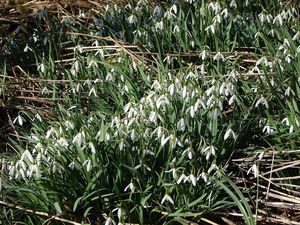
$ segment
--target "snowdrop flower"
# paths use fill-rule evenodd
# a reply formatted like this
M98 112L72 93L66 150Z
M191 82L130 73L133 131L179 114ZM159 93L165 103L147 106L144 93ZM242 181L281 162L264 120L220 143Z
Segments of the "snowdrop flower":
M237 4L235 0L233 0L231 1L229 6L232 8L237 8Z
M64 126L65 124L66 130L67 130L71 129L71 131L74 127L73 123L72 123L69 121L65 121Z
M293 57L289 54L285 57L285 61L288 63L291 63Z
M116 208L111 211L113 212L117 211L117 216L120 221L122 218L123 210L120 208Z
M174 3L170 9L170 11L174 13L175 14L177 14L178 11L176 3L175 5Z
M268 61L266 57L265 56L261 57L256 63L256 67L257 66L261 64L268 65Z
M100 55L102 59L103 57L104 59L104 52L102 48L100 48L96 51L95 56ZM97 44L97 46L98 46L98 45Z
M160 107L160 106L164 106L169 104L170 102L167 96L166 95L162 95L157 99L156 104L157 109L161 108Z
M185 131L187 125L185 120L186 119L182 118L177 122L177 129L180 131Z
M38 66L37 70L43 73L44 73L45 69L45 65L42 63Z
M159 21L161 22L157 22L155 25L155 29L158 30L163 30L164 28L164 26L163 21Z
M221 23L221 18L220 14L217 14L213 19L213 23L216 24L217 23Z
M171 135L167 137L165 137L164 133L161 138L161 145L162 147L170 140L171 136Z
M175 85L174 84L170 84L168 88L168 91L171 96L173 96L173 95L175 91Z
M52 172L54 173L59 172L57 173L61 173L63 168L58 162L54 161L52 165Z
M208 57L207 56L206 50L204 50L200 53L199 58L200 56L202 60L204 60ZM203 63L202 65L204 66Z
M226 132L224 136L224 140L226 140L230 137L234 137L232 138L236 139L236 136L234 132L230 127Z
M82 131L78 133L73 139L72 143L77 145L79 147L83 144L85 144L85 135L84 131Z
M282 14L279 14L276 16L275 17L273 20L273 24L278 23L279 23L280 26L284 25L283 24L283 19L281 15Z
M76 46L75 47L73 51L76 52L77 50L80 54L83 53L83 49L82 46L78 45Z
M194 107L194 106L191 106L187 108L186 113L187 114L189 114L193 119L195 116L196 111Z
M209 174L213 171L218 171L219 169L219 167L214 163L213 162L208 170L208 174Z
M189 147L183 151L183 155L187 154L187 155L190 160L194 157L193 156L195 153L191 147Z
M167 171L164 172L168 173L172 173L173 180L174 178L176 181L177 177L177 170L174 168L171 169Z
M202 150L202 153L206 156L206 160L209 160L212 154L214 157L216 154L216 148L213 146L209 146L205 148Z
M71 170L74 170L75 166L75 162L73 162L75 161L71 162L68 166Z
M29 171L27 172L29 172L28 176L31 177L32 177L35 172L35 176L38 178L41 177L40 169L39 169L38 165L34 164L35 165L31 165Z
M286 117L280 122L287 124L285 125L290 126L290 123L288 118Z
M197 178L192 174L190 174L187 178L186 176L184 183L187 181L191 183L192 183L193 186L196 186L197 184Z
M205 30L207 33L212 32L210 33L215 34L215 27L213 24L205 28Z
M274 129L270 126L269 125L265 125L262 131L267 134L273 134L274 133Z
M25 118L20 115L19 115L14 119L13 123L15 124L17 121L19 125L22 126L25 121L26 123L26 120L24 119Z
M203 179L206 184L208 180L207 174L204 172L202 172L199 177L200 178L202 178Z
M216 61L220 59L221 59L223 62L225 58L224 57L222 53L220 52L218 52L213 58L214 61Z
M83 166L86 166L87 172L90 172L92 168L92 163L90 159L89 159L85 161L84 160Z
M293 37L292 39L295 41L299 39L300 35L300 31L297 31L297 32Z
M158 117L158 113L154 111L151 111L149 117L149 121L155 123L156 125Z
M185 99L187 97L188 91L187 93L187 88L185 85L181 90L181 95L182 99Z
M128 17L128 22L131 24L133 24L137 22L137 17L134 15L132 15Z
M88 145L90 149L93 154L96 154L96 150L94 144L91 142L90 141Z
M258 168L256 164L253 164L250 168L247 173L247 176L251 171L253 173L255 178L257 178L259 176L259 172Z
M176 33L180 33L180 29L178 25L176 24L173 29L173 32Z
M143 169L144 168L149 171L151 171L151 168L145 164L139 164L133 168L137 170L141 168Z
M161 202L161 204L164 204L164 202L168 202L172 204L173 206L174 204L174 202L172 198L167 194L166 193Z
M293 133L294 129L294 126L292 124L289 129L289 133Z
M97 96L96 91L94 87L92 87L89 92L88 96L91 96L93 94L96 98Z
M98 65L96 61L95 60L91 60L88 65L88 68L90 68L94 66L98 68Z
M291 95L293 95L294 97L295 94L293 90L292 90L289 86L286 90L284 95L288 97Z
M184 174L182 174L177 181L177 184L180 184L183 180L183 183L186 179L188 177Z
M206 105L205 104L201 98L197 99L197 100L194 106L194 110L197 111L198 110L200 106L204 109L206 109Z
M116 222L110 217L109 216L106 220L105 225L116 225Z
M25 150L22 154L20 161L21 160L22 161L27 160L31 163L33 163L34 160L31 154L28 150Z
M28 52L28 50L32 51L32 50L28 45L27 43L23 51L26 52Z
M136 189L135 185L131 182L125 187L124 192L127 192L125 191L130 190L131 193L134 193Z
M259 100L258 100L255 105L256 109L260 104L262 104L267 108L269 108L269 105L266 99L262 96L261 96Z
M160 84L158 80L153 81L153 85L152 83L151 89L153 89L158 92L162 90L161 84Z
M67 139L66 139L62 137L57 140L57 144L62 147L68 147L69 145Z

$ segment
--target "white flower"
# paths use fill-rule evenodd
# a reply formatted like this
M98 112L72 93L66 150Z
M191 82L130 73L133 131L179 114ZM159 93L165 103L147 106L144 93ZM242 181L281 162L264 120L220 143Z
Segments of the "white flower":
M116 222L110 217L109 216L106 220L105 225L116 225Z
M28 45L27 43L24 49L24 52L28 52L28 50L32 51L32 50Z
M175 33L179 33L180 31L180 29L178 25L175 25L173 29L174 34Z
M157 22L155 25L155 29L158 30L163 30L164 28L164 26L163 21L159 21L161 22Z
M288 97L292 94L294 97L295 93L289 86L286 90L284 95Z
M285 125L290 126L290 123L288 118L286 117L280 122L287 124Z
M186 180L187 176L184 174L182 174L177 181L177 184L180 184L181 182Z
M82 144L85 144L85 135L84 131L82 131L78 133L73 139L72 143L75 144L80 147Z
M89 159L85 161L84 160L83 166L86 166L87 172L90 172L92 168L92 163L90 159Z
M165 137L164 133L161 138L161 145L162 147L168 142L171 137L171 135L165 138Z
M166 193L161 202L162 205L164 202L168 202L172 204L173 206L174 204L174 202L172 198L167 194Z
M200 53L199 58L200 56L202 60L204 60L208 57L207 56L206 50L204 50ZM201 65L204 67L204 64Z
M228 104L231 105L235 102L235 100L236 96L234 95L233 94L229 100Z
M172 173L173 180L174 178L176 181L177 177L177 173L175 168L173 168L167 171L164 172L168 173Z
M213 58L214 61L221 59L223 62L225 58L224 57L222 53L220 52L216 53L216 54Z
M215 32L215 26L213 24L211 25L206 28L205 27L205 32L206 30L208 34L209 32L210 31L213 35Z
M172 4L172 8L171 6L170 11L173 11L175 15L176 14L177 14L178 11L177 6L175 3L173 6Z
M189 176L185 178L184 183L187 181L191 183L192 183L193 186L196 186L197 182L197 178L192 174L189 175Z
M233 130L231 128L227 130L224 136L224 140L226 140L230 137L234 137L232 138L236 139L236 136Z
M158 80L154 80L152 85L151 88L152 89L153 89L158 92L161 91L162 87L161 89L161 85Z
M216 148L213 146L209 146L205 148L202 150L202 153L206 156L206 160L209 160L211 155L215 156L216 154Z
M64 126L65 124L66 130L67 130L71 129L71 131L74 127L73 123L69 121L65 121Z
M42 72L42 74L45 70L45 65L43 63L38 66L38 71Z
M125 191L130 190L132 194L133 193L134 193L136 189L136 188L132 182L130 183L125 187L124 192L127 192Z
M171 96L173 96L173 95L175 91L175 85L174 84L170 84L169 88L168 86L168 91Z
M88 68L90 68L94 66L98 68L98 65L96 61L95 60L91 60L88 65Z
M75 162L71 162L68 166L71 170L74 170L75 166Z
M66 139L62 137L57 140L57 144L63 147L68 147L69 145L67 139Z
M237 4L235 0L233 0L231 1L229 6L232 8L237 8Z
M131 24L133 24L137 22L137 17L134 15L132 15L128 17L128 22Z
M294 126L292 124L289 129L289 133L293 133L294 129Z
M90 148L92 153L95 154L96 154L96 150L94 144L91 142L89 142L89 148Z
M41 177L40 169L39 169L38 165L34 164L35 165L31 165L30 168L29 173L29 177L32 177L33 173L35 173L35 176L39 178L40 177Z
M199 177L200 178L201 177L204 181L206 184L208 180L207 174L204 172L202 172Z
M262 131L267 134L273 134L274 132L274 130L271 126L268 125L264 126L264 127Z
M94 87L92 87L89 92L88 96L91 96L93 94L96 98L97 96L96 91Z
M185 120L186 119L182 118L177 122L177 129L180 131L185 131L187 125Z
M22 161L27 160L31 163L33 163L34 160L31 154L28 150L26 150L22 153L21 160Z
M38 121L42 122L42 119L39 113L37 113L36 112L35 117Z
M256 109L260 104L262 104L267 108L269 108L269 106L267 101L262 95L259 100L258 100L255 105Z
M247 173L247 176L251 171L253 173L255 178L257 178L259 176L259 172L258 167L256 164L253 164L250 168Z
M188 147L188 148L184 150L183 155L186 154L187 154L187 155L190 160L194 157L193 156L195 153L191 147Z
M25 121L26 123L26 120L24 119L25 118L20 115L19 115L14 119L13 123L16 123L18 120L18 123L21 127Z

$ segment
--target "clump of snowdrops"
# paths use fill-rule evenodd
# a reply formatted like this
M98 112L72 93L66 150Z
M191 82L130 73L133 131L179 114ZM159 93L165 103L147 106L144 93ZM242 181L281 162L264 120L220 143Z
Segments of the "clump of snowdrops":
M65 66L61 72L68 82L61 84L50 83L41 87L43 96L55 100L54 117L50 120L37 113L21 111L14 121L22 137L22 142L11 141L15 152L6 157L7 173L2 174L2 200L20 205L24 208L48 213L67 220L95 224L97 220L104 224L146 223L171 223L181 217L192 221L205 214L236 206L243 213L247 224L255 224L254 210L248 201L229 179L236 173L229 164L232 154L257 155L263 159L264 148L276 145L282 148L297 148L300 144L292 139L299 135L299 56L300 48L299 13L293 5L286 5L282 2L238 1L233 0L220 2L188 1L170 4L152 5L144 1L124 7L108 6L88 29L92 40L79 39L76 35L68 38L74 44L72 64ZM34 46L25 46L26 53L35 54L37 59L37 70L41 79L58 79L55 60L50 53L48 57L35 53ZM139 47L139 53L124 48L114 52L112 40L120 40ZM24 211L24 219L32 224L40 223L48 218ZM249 176L256 176L259 172L255 163L249 170ZM30 130L21 127L29 121L31 125ZM93 38L110 35L112 39Z

